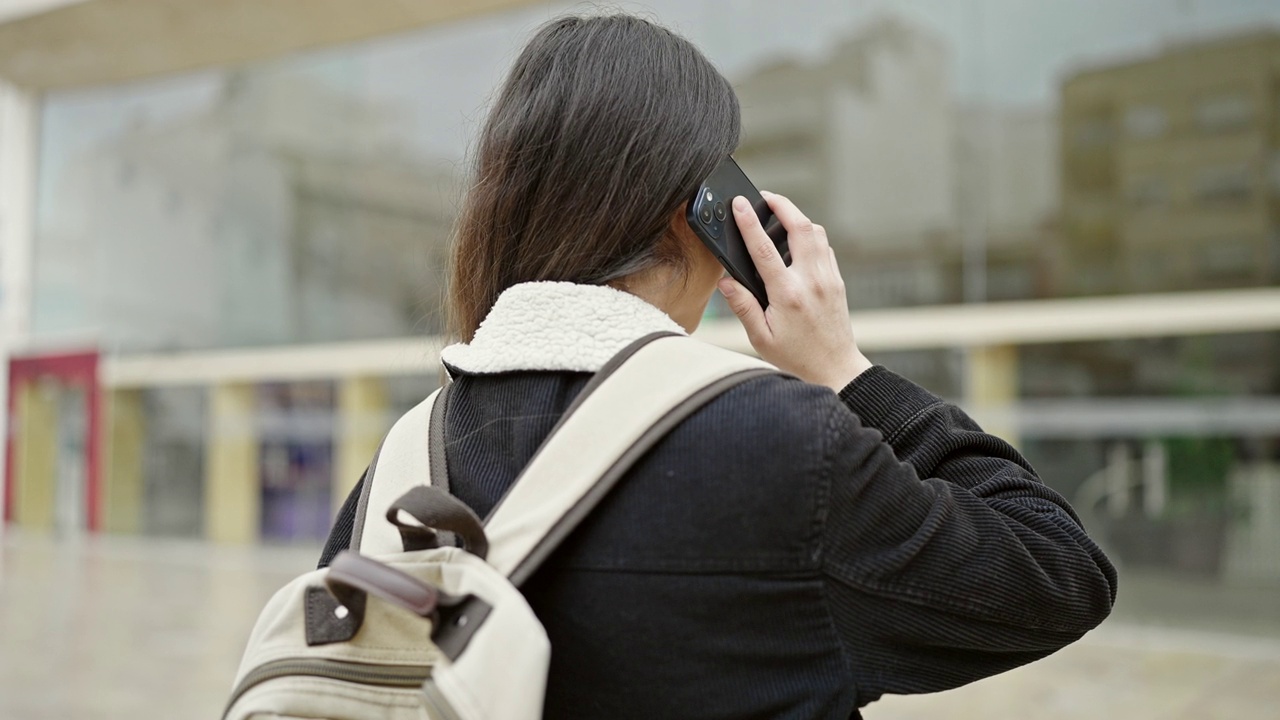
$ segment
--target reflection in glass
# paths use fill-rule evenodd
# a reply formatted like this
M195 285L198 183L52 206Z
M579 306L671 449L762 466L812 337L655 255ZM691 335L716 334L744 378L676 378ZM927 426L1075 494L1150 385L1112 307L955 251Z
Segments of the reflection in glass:
M704 47L738 88L744 120L738 159L758 186L788 195L828 231L846 280L851 309L1270 287L1280 282L1280 82L1280 12L1261 2L1047 3L933 0L761 3L729 18L708 0L652 0L654 13ZM514 49L556 5L249 65L116 87L50 93L42 107L34 323L39 336L90 336L110 353L337 342L436 333L443 327L441 293L451 218L465 185L466 142ZM1248 631L1280 631L1279 535L1280 335L1273 333L1048 344L1017 349L1018 431L1025 452L1049 483L1069 497L1124 567L1121 615L1187 625L1220 622L1205 607L1230 607L1227 620ZM364 457L348 434L375 437L438 384L433 368L414 377L374 379L346 418L334 383L255 384L263 537L314 542L332 516L336 470L346 483ZM142 529L161 536L202 534L208 388L145 389L146 453ZM964 397L965 351L946 349L878 354L875 358L949 398ZM709 314L729 316L718 299Z

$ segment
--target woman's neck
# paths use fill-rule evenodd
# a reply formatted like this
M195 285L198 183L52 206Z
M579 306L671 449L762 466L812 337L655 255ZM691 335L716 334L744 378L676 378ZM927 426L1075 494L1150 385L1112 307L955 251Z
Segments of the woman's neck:
M686 278L673 267L664 265L636 273L611 283L613 287L636 296L663 311L690 334L696 329L704 313L710 298L710 292L704 293L693 292Z

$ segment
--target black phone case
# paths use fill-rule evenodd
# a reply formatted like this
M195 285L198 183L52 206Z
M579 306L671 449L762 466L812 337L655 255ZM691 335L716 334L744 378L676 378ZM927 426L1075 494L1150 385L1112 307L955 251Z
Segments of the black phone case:
M786 231L776 219L763 197L732 158L727 158L700 186L688 203L687 221L694 232L711 251L732 277L752 292L765 309L768 305L767 292L734 220L731 204L734 197L741 195L750 201L766 232L773 241L784 261L789 265L790 259ZM724 209L723 220L715 213L718 202ZM705 221L704 207L710 209L710 222Z

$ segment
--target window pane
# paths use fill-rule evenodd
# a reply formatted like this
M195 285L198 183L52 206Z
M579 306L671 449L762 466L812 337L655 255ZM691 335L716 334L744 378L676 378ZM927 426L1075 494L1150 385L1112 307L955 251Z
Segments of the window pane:
M1252 192L1250 167L1242 162L1234 164L1204 168L1197 172L1195 178L1195 190L1197 198L1204 203L1229 202L1248 200Z
M1125 129L1132 137L1145 139L1159 137L1165 133L1168 123L1168 118L1164 109L1154 105L1140 105L1129 108L1125 115Z
M1251 122L1253 108L1250 98L1244 93L1224 93L1206 97L1199 101L1195 109L1197 123L1204 132L1224 132L1242 129Z

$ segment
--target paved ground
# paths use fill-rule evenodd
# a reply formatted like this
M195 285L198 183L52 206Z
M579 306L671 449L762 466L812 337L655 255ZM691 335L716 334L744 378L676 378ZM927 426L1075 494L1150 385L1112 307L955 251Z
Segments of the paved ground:
M263 604L279 585L314 562L315 549L223 548L188 541L105 538L67 543L10 532L4 536L0 558L0 718L7 720L150 720L218 717L251 624ZM1140 608L1130 607L1081 642L1044 661L962 689L931 696L887 698L867 710L869 720L1033 718L1222 719L1280 718L1280 643L1266 623L1252 636L1213 631L1154 629L1133 624L1143 618ZM1137 583L1132 598L1168 596L1164 608L1209 601L1209 590L1176 592L1148 583ZM1262 614L1280 628L1280 607L1267 606Z

